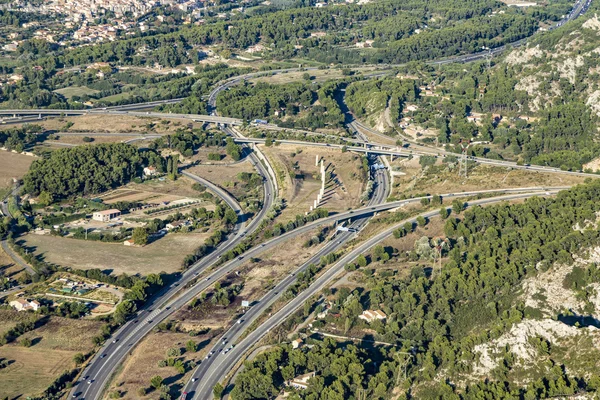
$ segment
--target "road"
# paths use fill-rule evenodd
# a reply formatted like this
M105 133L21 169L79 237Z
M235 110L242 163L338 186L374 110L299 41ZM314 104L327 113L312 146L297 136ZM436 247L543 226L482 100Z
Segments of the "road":
M218 372L221 365L226 362L231 367L230 360L226 357L230 343L235 343L254 322L270 307L283 296L287 289L295 283L297 274L306 270L313 264L318 265L322 257L339 250L350 240L354 237L355 233L363 229L373 214L369 213L356 219L348 225L349 231L338 231L333 238L323 246L303 264L279 282L270 290L224 333L209 351L212 355L204 360L195 371L183 390L187 394L186 398L205 399L212 397L212 388L221 378ZM374 193L367 206L370 207L383 204L388 196L390 191L389 178L385 170L375 171L374 181L375 181Z
M355 248L316 279L309 288L300 293L289 302L230 349L227 353L217 352L210 358L203 361L199 368L203 371L203 375L194 372L195 382L189 383L186 388L193 399L199 399L206 400L212 398L212 389L216 383L221 381L255 344L270 331L280 324L294 312L300 308L313 296L317 294L338 276L343 270L346 265L392 234L396 230L407 222L416 223L416 216L397 224L372 237ZM467 206L484 205L505 201L523 199L540 194L538 193L524 193L472 201ZM427 219L439 215L439 209L420 214ZM210 367L202 368L202 364L210 364ZM234 337L228 336L232 338L228 343L233 343ZM197 382L197 388L192 385ZM551 195L557 191L550 191ZM240 333L235 333L239 337Z
M218 268L210 274L208 279L186 290L182 289L197 280L200 274L205 272L217 263L223 254L237 246L248 235L255 231L271 208L277 192L277 185L271 178L267 166L252 151L248 156L253 165L264 179L264 205L246 228L245 223L245 218L240 218L231 236L215 250L185 271L177 282L160 292L147 302L138 313L136 317L119 328L96 354L82 373L85 378L76 385L71 392L75 398L88 399L99 399L113 374L132 350L151 330L177 310L187 304L199 293L212 284L210 277L217 275L221 276L223 268ZM237 212L240 217L242 210L238 203L228 193L212 183L185 171L184 166L181 173L205 185Z
M189 290L182 289L197 280L199 275L205 272L217 262L223 254L237 246L246 236L256 230L272 205L274 198L274 185L271 181L264 165L259 161L254 163L259 172L267 178L264 186L265 194L264 206L247 227L241 218L228 239L208 255L204 257L185 271L177 282L166 288L149 300L141 309L134 318L119 328L96 354L82 373L85 378L75 385L71 392L76 398L87 399L99 399L114 373L137 343L161 322L167 318L174 312L186 304L201 291L206 288L202 285L195 285ZM241 207L216 185L210 184L209 189L222 198L228 204L233 205L237 213L241 212ZM182 170L183 175L189 174L193 180L194 175Z
M387 155L391 155L397 157L408 157L412 155L429 155L437 157L444 157L451 156L458 157L458 154L436 149L427 148L427 150L407 149L394 147L373 142L365 143L365 147L309 142L290 140L277 140L279 143L305 146L337 148L341 149L345 147L347 151L352 151L372 154ZM556 173L567 174L577 176L599 178L598 174L589 173L574 171L564 171L558 168L534 165L520 165L515 162L509 161L489 159L478 157L468 156L469 161L473 161L481 164L518 169L528 170L537 172ZM264 143L266 139L245 138L234 140L239 143Z
M181 174L207 187L210 191L214 193L224 201L228 206L234 210L239 217L242 217L242 209L240 205L236 199L228 192L218 186L207 180L184 170L181 170Z
M0 245L4 251L16 264L20 266L24 269L32 276L36 276L37 272L28 264L21 258L21 256L14 252L10 247L7 240L3 239L0 241ZM8 198L16 196L18 191L20 187L18 183L13 188L10 193L5 196L0 203L0 211L3 216L7 216L12 217L9 209L7 200Z
M267 241L250 249L241 256L226 263L213 271L207 271L222 255L237 244L229 240L212 253L186 271L177 283L165 289L164 293L159 293L142 308L135 319L128 322L118 330L94 357L82 373L83 379L76 384L72 392L79 399L100 399L105 386L112 374L138 342L149 332L178 309L184 306L200 293L210 287L217 280L236 270L250 258L281 245L286 241L323 225L362 217L382 211L390 210L410 204L420 202L422 198L432 199L432 195L416 198L370 206L333 215L310 223ZM522 192L542 194L549 190L559 190L567 187L559 188L518 188L506 190L494 190L443 194L442 197L462 197L488 193ZM175 297L181 289L196 279L201 280ZM239 231L235 234L238 238L243 233ZM200 277L199 273L208 272ZM92 384L86 384L90 379Z

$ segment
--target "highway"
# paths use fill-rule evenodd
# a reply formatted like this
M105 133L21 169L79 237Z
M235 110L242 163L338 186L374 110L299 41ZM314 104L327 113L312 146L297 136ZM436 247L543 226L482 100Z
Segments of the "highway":
M83 379L77 383L72 392L78 399L99 399L117 368L140 340L157 325L219 279L239 268L248 258L281 244L286 240L320 226L325 223L353 219L356 227L361 228L360 221L364 221L375 212L389 210L421 199L414 199L386 204L373 204L365 209L350 211L316 221L254 247L242 256L211 270L222 254L233 248L248 234L258 227L277 194L276 182L272 181L272 174L252 152L251 160L262 176L266 178L264 207L247 228L241 220L226 242L222 243L217 249L184 272L179 280L148 301L133 320L129 321L114 334L94 357L82 373ZM365 246L371 246L380 241L381 234L370 239L330 268L307 289L289 303L280 311L252 332L228 353L216 353L213 359L217 363L206 363L206 370L211 370L209 377L202 375L203 388L192 388L202 399L212 397L212 386L209 381L218 382L245 352L250 347L320 288L336 276L346 259ZM241 119L220 117L216 115L194 115L137 111L159 105L180 102L181 98L162 101L86 110L0 110L0 115L20 115L41 117L45 115L126 115L143 117L176 118L237 126L244 123ZM230 86L250 77L291 71L300 69L264 71L233 78L216 88L209 96L209 106L214 110L218 93ZM492 199L478 200L470 204L487 204L497 201L523 198L542 193L555 193L547 188L536 188L533 193L528 192ZM348 232L337 235L336 241L327 243L317 254L323 255L336 250L354 235ZM474 161L490 164L550 172L566 172L543 167L519 166L493 160L469 158ZM478 53L432 62L432 64L442 64L452 62L468 62L487 57L489 53ZM407 152L391 149L363 148L352 145L352 150L379 154L406 156ZM588 8L578 1L566 20L575 18ZM282 291L270 291L264 301L275 301ZM284 287L293 283L295 276L291 275L277 285ZM233 334L233 338L242 334L242 325L247 326L243 321ZM453 193L442 196L455 197L470 195L465 193ZM252 141L238 136L235 140L248 143ZM201 279L188 289L182 290L197 279ZM255 319L260 315L261 307L257 307ZM380 187L387 190L388 184L384 182ZM381 195L381 190L377 189L375 199ZM507 47L503 46L493 51L502 51ZM282 129L272 125L270 129ZM520 193L526 189L514 189ZM311 145L305 142L299 142L304 145ZM489 194L495 191L482 191ZM586 176L590 174L576 173ZM429 213L437 214L437 210Z
M137 343L161 322L167 318L174 312L186 304L202 290L207 287L200 285L194 285L191 290L181 290L186 286L192 284L200 274L205 272L217 262L223 254L237 246L246 236L258 228L262 220L271 207L275 196L275 185L271 180L265 166L255 158L253 164L266 179L263 208L246 228L245 221L241 217L229 238L212 252L193 265L184 272L179 280L152 297L141 309L134 318L119 328L94 356L82 373L83 379L76 384L70 393L73 398L88 399L99 399L114 373ZM210 184L209 189L222 198L229 205L232 201L229 195L215 185ZM237 213L242 211L236 201L234 205ZM194 175L182 170L182 173L194 179ZM208 286L213 282L202 281ZM250 157L257 157L251 153Z
M343 271L345 266L392 234L396 230L407 222L415 223L418 216L415 216L399 223L370 238L355 248L323 273L311 284L309 288L300 293L240 341L236 343L235 340L243 334L236 328L237 322L232 328L233 336L228 332L225 337L230 340L224 345L218 346L211 358L205 359L194 374L195 382L189 382L184 390L195 399L203 400L213 398L212 389L216 383L221 381L255 344L270 331L281 323L313 296L317 294L331 282ZM537 192L529 193L515 194L472 201L467 206L486 205L506 201L529 198L541 194ZM419 214L427 219L439 215L439 209ZM254 314L249 318L252 309L241 318L243 324L251 318L255 320L258 316ZM230 350L226 353L219 351L228 346ZM556 194L557 190L547 191L548 194ZM289 281L294 279L294 274L285 279ZM261 307L262 311L268 307ZM263 303L262 299L259 304ZM202 371L201 375L198 371Z
M221 364L225 362L232 367L227 357L231 344L236 342L263 313L284 295L288 288L296 282L296 276L307 269L313 264L319 265L321 257L339 250L350 240L354 237L356 231L360 231L368 222L370 215L366 215L351 222L347 227L349 231L338 231L332 239L327 242L309 259L280 281L235 322L218 340L209 350L210 356L203 361L194 372L191 378L183 390L187 394L187 398L198 399L206 399L211 397L214 385L221 378L215 374ZM389 187L387 173L381 170L376 172L375 178L376 186L374 194L368 205L371 206L383 203L389 194Z
M218 268L201 276L199 274L207 271L224 253L235 246L237 242L229 240L185 272L179 281L155 296L139 311L137 317L119 328L94 357L83 371L81 380L76 383L71 393L78 399L100 399L103 391L113 373L137 343L150 331L173 313L188 303L197 295L211 286L219 279L236 270L249 259L278 246L290 239L326 224L358 218L420 202L422 198L432 199L432 195L417 198L381 204L348 211L317 220L260 244L247 251L243 255L224 264ZM504 190L494 190L441 194L443 198L466 197L489 193L533 193L542 194L548 191L554 191L566 188L519 188ZM196 279L201 280L175 297L181 289ZM242 232L238 231L234 236L239 238Z
M435 149L420 150L399 148L372 142L366 143L364 147L310 142L291 140L277 140L277 142L284 144L298 145L316 147L322 147L337 148L341 149L345 147L347 151L352 151L372 154L385 155L391 155L397 157L408 157L412 155L429 155L437 157L445 157L450 156L459 157L460 155ZM534 165L520 165L515 162L509 161L489 159L478 157L469 156L467 160L487 165L527 170L538 172L567 174L577 176L599 178L598 174L589 173L574 171L564 171L558 168ZM266 139L245 138L243 139L233 139L239 143L264 143Z

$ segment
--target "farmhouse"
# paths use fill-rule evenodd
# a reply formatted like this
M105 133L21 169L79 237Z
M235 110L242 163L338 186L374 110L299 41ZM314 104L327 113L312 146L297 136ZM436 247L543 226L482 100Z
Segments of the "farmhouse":
M316 375L316 373L315 372L311 372L306 374L300 375L291 380L286 382L286 385L289 386L293 387L297 389L307 389L308 387L308 381Z
M16 309L18 311L22 311L31 310L35 311L39 309L40 305L40 303L34 300L35 301L28 301L24 299L20 299L14 300L9 303L9 305Z
M387 315L383 312L379 310L365 310L358 318L362 319L370 323L376 320L383 320L387 318Z
M106 222L118 217L122 214L121 213L120 211L116 209L110 209L108 210L98 211L93 213L93 215L92 219L97 221Z
M155 167L153 166L148 166L143 169L143 172L144 176L153 176L157 174L157 171Z

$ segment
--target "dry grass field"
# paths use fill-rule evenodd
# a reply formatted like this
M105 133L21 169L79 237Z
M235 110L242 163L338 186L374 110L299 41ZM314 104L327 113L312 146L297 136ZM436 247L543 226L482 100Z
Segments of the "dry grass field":
M324 159L327 172L331 171L338 182L327 182L325 200L322 206L330 211L340 211L359 206L364 184L360 179L361 173L360 169L361 161L359 156L349 153L342 153L339 149L315 148L306 148L300 149L296 146L290 145L280 145L271 147L264 147L263 151L272 162L276 173L280 179L283 198L287 201L287 206L279 220L284 221L309 211L310 207L316 199L320 189L320 167L315 165L317 155Z
M32 340L33 346L29 348L22 347L18 343L13 343L0 347L0 359L7 359L10 364L8 368L0 370L0 397L21 398L37 394L45 389L63 372L74 367L73 356L78 352L86 353L93 349L92 337L100 331L101 322L89 320L76 320L57 317L51 317L46 324L22 336ZM2 316L5 311L0 311L0 321ZM2 324L3 331L6 324Z
M35 159L34 157L0 150L0 188L7 188L12 186L13 178L21 178L28 170L30 165Z
M158 361L167 359L166 350L173 347L185 348L187 341L192 340L198 344L199 351L192 353L185 352L181 358L186 361L199 362L208 350L212 336L210 332L206 335L192 337L184 333L162 332L153 332L146 337L133 351L132 355L125 361L122 368L113 381L108 393L112 393L118 390L121 394L123 399L159 399L159 394L156 390L142 397L137 394L138 389L143 387L147 389L150 387L150 380L153 376L160 375L164 380L165 384L172 386L172 394L177 394L189 378L192 371L188 371L185 375L179 374L174 367L158 367Z
M458 176L458 165L451 169L442 164L438 164L424 172L418 162L418 158L411 160L395 160L392 165L399 167L400 171L407 175L394 178L395 185L391 196L411 195L422 193L440 194L445 193L523 187L552 187L567 186L583 182L585 178L563 174L545 173L523 170L510 169L498 167L478 165L470 166L467 180Z
M195 127L200 128L202 123L192 123L192 121L186 121L174 119L164 119L170 123L161 123L161 119L150 117L138 117L122 115L85 115L81 116L54 118L48 118L37 123L46 129L61 132L67 122L72 122L74 125L69 128L69 132L91 132L114 133L174 133L180 127L187 126L190 122Z
M212 165L202 164L192 167L188 171L213 183L223 188L233 195L235 198L239 199L246 195L245 191L241 188L241 181L238 177L238 173L245 172L252 173L256 171L248 161L229 165Z
M190 254L206 240L211 231L204 233L170 234L144 247L129 247L119 243L115 244L93 241L64 238L46 235L42 236L30 234L22 238L26 246L34 248L35 254L42 255L47 262L83 269L99 268L103 270L110 270L117 275L122 273L147 275L151 273L179 271L182 262L186 255Z

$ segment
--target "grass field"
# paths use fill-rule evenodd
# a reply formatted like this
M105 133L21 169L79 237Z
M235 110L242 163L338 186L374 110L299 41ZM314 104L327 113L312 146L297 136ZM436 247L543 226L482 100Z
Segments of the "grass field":
M458 167L456 166L452 169L440 164L429 168L425 173L418 163L418 157L412 160L402 159L395 160L393 164L407 175L394 178L395 186L392 192L392 196L411 195L422 193L444 193L522 187L567 186L583 182L585 178L563 174L545 173L523 170L517 170L500 167L477 165L470 166L467 180L458 176Z
M60 94L69 99L70 99L74 96L78 96L89 95L94 94L100 92L97 90L91 89L87 87L83 86L71 86L64 88L55 90L54 92Z
M0 188L4 188L11 187L13 182L12 178L20 178L26 173L34 159L34 157L0 150Z
M78 268L86 269L99 268L103 270L109 270L118 275L122 273L147 275L151 273L178 271L185 256L191 253L204 242L211 232L204 233L170 234L144 247L129 247L119 243L113 244L96 241L88 241L50 236L28 235L23 238L26 246L34 248L35 254L42 255L47 262Z
M69 132L90 132L113 133L141 133L145 134L160 133L174 133L179 127L186 126L192 121L184 121L173 119L165 119L170 124L164 124L160 123L161 119L157 118L143 117L137 117L122 115L113 115L109 116L103 115L85 115L81 116L54 118L48 118L38 123L46 129L61 132L67 121L75 124L69 128ZM195 128L201 127L202 123L192 123Z
M281 145L272 147L264 147L263 151L273 163L276 172L279 176L283 193L282 197L287 201L287 206L279 220L284 221L308 211L316 198L320 188L320 168L315 165L317 155L323 158L327 171L332 171L338 183L330 182L326 183L325 200L322 207L332 211L346 210L359 205L364 183L358 178L362 175L359 170L361 161L359 156L349 153L342 153L339 149L313 148L304 148L299 150L297 146L289 145Z
M22 347L17 343L13 343L0 347L0 357L11 362L8 368L0 370L0 397L21 398L37 394L45 389L63 372L74 367L73 356L78 352L86 353L93 349L92 337L100 331L101 322L90 320L76 320L57 317L51 317L46 324L22 336L32 340L33 346L29 348ZM0 313L0 319L5 311L3 309Z
M185 375L179 374L174 367L158 367L158 361L167 359L166 350L173 347L185 348L186 343L191 339L198 344L199 351L190 353L186 352L181 356L183 360L196 362L201 361L208 349L212 334L191 337L187 334L183 333L164 332L158 333L154 332L149 335L133 350L132 354L125 362L121 371L114 379L108 393L112 393L119 390L123 399L159 399L159 393L154 391L141 398L137 393L140 387L150 388L150 379L154 376L159 375L164 379L164 383L171 386L173 398L179 398L183 385L189 378L192 371L188 371Z
M206 179L215 184L225 189L233 195L237 200L248 194L240 187L241 180L236 176L242 172L247 172L251 173L256 171L249 162L244 162L231 165L210 165L200 164L189 169L190 172L196 175Z

